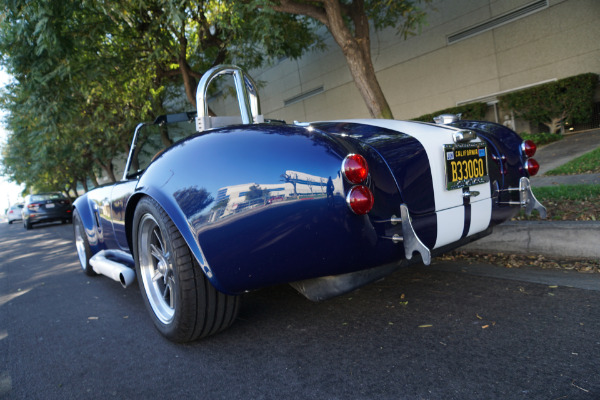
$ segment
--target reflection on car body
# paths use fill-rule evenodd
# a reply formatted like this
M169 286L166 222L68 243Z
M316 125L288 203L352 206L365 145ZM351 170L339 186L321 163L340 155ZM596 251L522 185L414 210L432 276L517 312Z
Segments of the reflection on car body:
M387 120L359 120L327 121L291 125L263 120L254 81L238 67L222 66L209 70L198 85L197 112L160 116L155 122L137 125L122 181L95 189L75 200L73 217L76 247L82 268L89 275L104 274L127 286L137 278L146 305L157 329L170 340L184 342L214 334L230 326L236 318L242 293L271 285L288 282L308 299L323 300L357 288L414 262L431 263L431 257L490 234L494 226L515 216L519 209L546 211L534 197L529 184L529 176L535 174L534 146L504 126L487 122L461 120L451 115L443 118L443 125ZM239 95L240 118L207 116L206 90L215 77L232 76Z

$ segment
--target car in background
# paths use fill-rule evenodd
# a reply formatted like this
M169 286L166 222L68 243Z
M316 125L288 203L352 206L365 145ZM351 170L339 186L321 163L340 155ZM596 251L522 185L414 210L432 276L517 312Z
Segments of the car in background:
M62 194L57 192L51 193L43 193L30 195L26 196L22 216L24 228L28 230L31 229L33 224L48 222L60 221L63 223L72 222L72 205L71 200Z
M12 224L12 222L17 221L22 219L22 214L23 204L21 203L11 205L7 212L7 216L8 224Z

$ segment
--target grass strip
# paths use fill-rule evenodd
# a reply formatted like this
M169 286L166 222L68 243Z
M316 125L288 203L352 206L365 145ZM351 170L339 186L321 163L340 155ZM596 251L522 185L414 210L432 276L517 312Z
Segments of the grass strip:
M575 174L596 173L600 173L600 147L577 158L546 173L546 175L570 175Z
M588 185L583 184L579 185L561 185L551 186L533 187L532 189L535 195L538 200L555 201L567 200L576 201L596 201L600 200L600 185Z
M600 220L600 185L557 185L559 186L537 187L533 187L532 189L537 199L546 207L549 220L591 221L596 221ZM539 214L535 210L531 216L526 216L524 211L522 210L515 219L520 220L539 220Z

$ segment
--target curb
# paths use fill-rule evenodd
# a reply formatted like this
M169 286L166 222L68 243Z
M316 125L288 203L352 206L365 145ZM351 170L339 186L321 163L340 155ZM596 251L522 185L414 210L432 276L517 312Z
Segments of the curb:
M494 227L493 234L461 247L459 250L478 252L495 253L542 255L556 257L600 259L600 221L510 221Z

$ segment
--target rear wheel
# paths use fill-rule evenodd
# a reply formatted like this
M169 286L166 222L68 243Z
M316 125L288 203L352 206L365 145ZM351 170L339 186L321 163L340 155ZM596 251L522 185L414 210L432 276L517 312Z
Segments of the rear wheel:
M74 237L76 248L81 266L85 274L89 276L93 276L97 275L91 266L89 261L91 257L91 251L87 237L85 234L85 230L78 211L74 210L73 221Z
M25 219L23 220L24 224L24 228L27 230L33 229L32 228L32 224L27 220Z
M208 281L179 231L163 209L151 198L145 197L138 203L134 216L133 234L134 254L139 285L147 307L158 330L170 340L177 342L187 342L216 333L230 326L236 318L239 307L239 297L224 294L216 290Z

